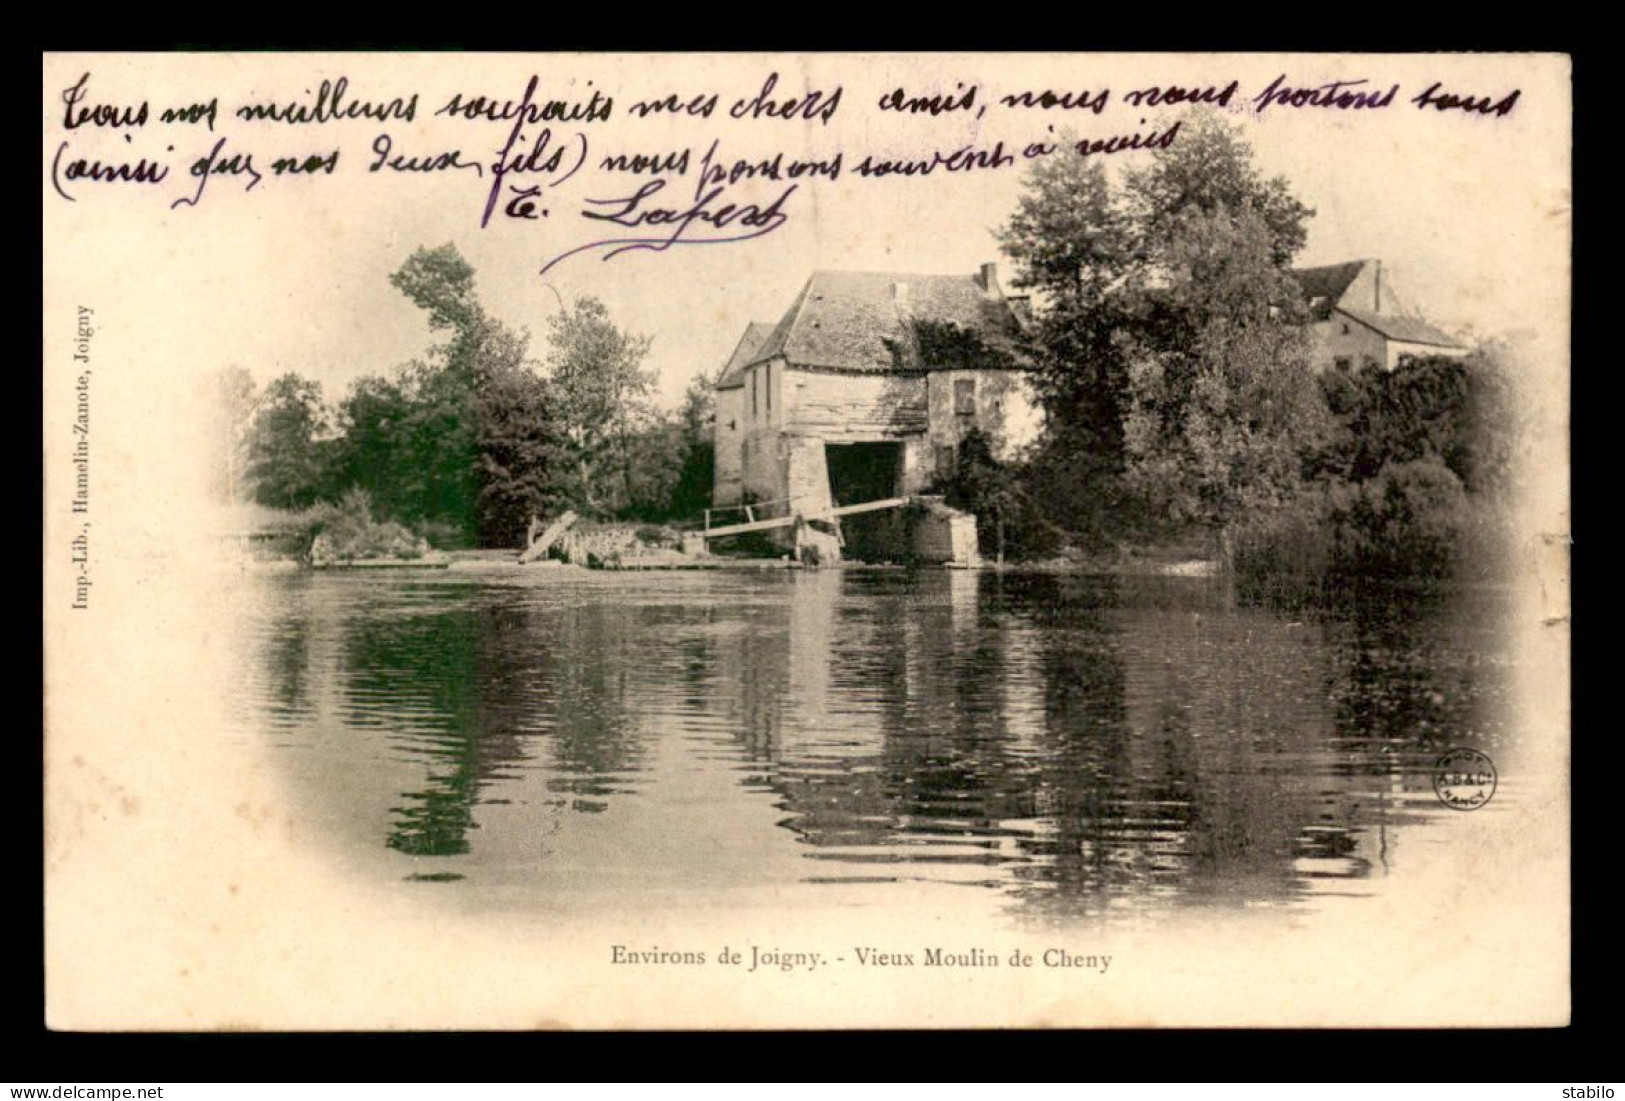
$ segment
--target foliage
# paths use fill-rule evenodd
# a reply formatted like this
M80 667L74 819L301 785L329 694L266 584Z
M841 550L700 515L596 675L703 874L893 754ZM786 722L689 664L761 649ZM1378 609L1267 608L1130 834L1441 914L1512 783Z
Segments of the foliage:
M999 236L1003 249L1021 266L1017 286L1039 288L1056 300L1093 304L1105 299L1130 262L1133 229L1125 212L1111 192L1102 161L1057 154L1035 162L1016 211ZM1070 147L1067 134L1060 141Z
M1437 578L1492 571L1506 527L1512 463L1521 435L1506 364L1493 346L1462 359L1440 356L1412 360L1391 371L1372 366L1351 373L1329 372L1320 379L1331 422L1324 444L1312 457L1312 483L1287 507L1259 515L1234 529L1234 569L1245 582L1296 580L1310 585L1343 584L1354 577Z
M1125 469L1128 483L1172 521L1219 528L1257 510L1281 507L1301 489L1304 456L1326 429L1323 406L1313 387L1306 330L1291 305L1300 295L1290 274L1272 260L1271 232L1261 217L1245 209L1237 213L1187 211L1176 220L1178 228L1155 253L1162 282L1155 296L1157 324L1139 329L1130 339L1128 392L1124 412Z
M1286 266L1305 239L1308 209L1292 197L1284 180L1260 178L1240 131L1213 113L1192 113L1180 121L1179 140L1113 189L1100 163L1062 153L1039 162L1000 241L1019 267L1017 284L1038 291L1038 310L1028 336L1049 424L1041 451L1088 487L1092 501L1058 505L1085 541L1102 542L1141 528L1149 515L1168 523L1221 527L1256 507L1277 505L1295 493L1305 443L1324 426L1305 369L1306 349L1295 306L1300 296Z
M357 381L339 409L344 430L337 484L365 487L385 513L454 543L474 539L486 545L513 545L531 516L559 510L571 498L559 481L568 458L557 390L529 358L529 337L489 316L478 300L472 267L450 245L415 251L391 278L392 284L425 311L431 331L447 333L447 340L388 378L372 376Z
M1230 568L1242 595L1253 598L1300 600L1317 596L1331 574L1333 563L1333 531L1327 522L1325 498L1308 493L1295 502L1294 507L1246 518L1226 531Z
M254 499L260 504L283 509L302 509L314 503L325 489L328 471L325 450L321 445L330 427L319 384L288 373L268 384L247 434L247 474L254 486Z
M1139 258L1151 258L1184 236L1191 215L1250 217L1261 227L1270 262L1277 267L1288 266L1307 241L1307 221L1315 213L1293 196L1284 177L1262 178L1253 164L1252 153L1239 126L1230 125L1216 112L1199 110L1186 115L1180 122L1177 141L1143 168L1126 173L1125 190Z
M280 533L296 538L304 553L324 564L336 562L386 558L417 559L429 549L425 541L398 523L377 520L370 495L364 489L353 487L341 494L336 502L322 501L302 510L282 513L273 527Z
M435 248L421 248L414 252L390 278L390 284L427 313L431 330L452 330L455 342L469 339L489 322L474 291L474 270L453 245L448 244Z
M528 335L490 317L478 299L472 267L450 245L415 251L391 277L391 283L425 312L430 330L445 339L389 376L369 375L356 381L334 411L324 407L318 384L289 374L268 388L248 437L257 499L276 508L304 509L350 490L364 491L371 510L429 536L439 545L515 545L531 517L574 508L588 516L665 518L675 509L697 513L709 499L710 483L710 388L698 379L677 417L656 412L650 401L655 375L642 367L651 341L618 329L599 300L584 298L551 319L546 364L530 359Z
M1464 359L1437 355L1413 360L1390 372L1372 366L1350 374L1331 373L1323 381L1327 404L1336 415L1336 430L1316 460L1327 497L1326 520L1335 534L1334 567L1380 574L1440 576L1456 570L1465 549L1484 544L1485 517L1506 508L1515 451L1521 434L1506 365L1491 347Z
M502 370L493 372L479 393L475 405L476 443L479 483L475 506L478 528L484 542L505 545L516 541L532 517L561 513L569 505L555 483L555 472L562 461L562 438L548 382L520 364Z
M551 316L546 364L567 458L560 476L562 493L587 514L610 515L633 506L639 495L633 457L634 436L650 427L654 416L649 402L656 376L641 366L651 346L650 338L621 331L612 321L604 304L594 297L581 297L571 310Z
M1429 455L1437 457L1459 474L1469 462L1468 426L1463 415L1469 386L1468 366L1455 358L1442 356L1413 361L1392 372L1371 365L1350 373L1330 372L1322 381L1328 406L1339 416L1340 430L1317 459L1326 475L1355 482L1376 477L1385 465L1413 461Z
M1330 489L1327 521L1334 537L1333 567L1366 575L1438 577L1448 575L1466 522L1466 492L1460 480L1437 454L1425 454L1418 458L1385 465L1371 478L1350 483L1334 483Z
M334 480L337 485L364 487L385 513L405 522L453 532L455 541L495 537L511 542L515 533L503 491L491 492L492 468L485 454L493 435L483 396L523 369L527 341L487 315L477 300L473 270L451 245L415 251L391 277L392 284L426 312L430 331L447 331L449 339L389 377L369 376L357 381L339 408L343 434Z
M1122 499L1124 407L1128 373L1124 335L1133 328L1138 305L1130 289L1134 228L1120 198L1111 191L1102 162L1062 154L1036 161L1014 215L1000 234L1001 245L1017 264L1016 286L1035 291L1038 306L1024 342L1049 427L1039 445L1043 458L1030 468L1046 482L1048 472L1065 471L1066 492L1050 499L1064 515L1063 522L1087 542L1101 542L1122 514L1099 506L1107 498ZM1088 494L1077 494L1077 486L1091 487ZM1032 485L1035 494L1053 487ZM1062 135L1063 148L1073 144Z
M682 451L678 473L665 504L665 514L676 517L695 517L710 505L714 478L714 423L715 417L714 380L700 375L691 381L678 414L678 421Z
M1263 178L1239 129L1212 113L1183 117L1176 142L1113 187L1099 164L1063 154L1040 161L1000 239L1019 269L1017 284L1035 289L1037 310L1027 337L1049 419L1030 466L1014 474L1013 493L1045 501L1045 512L1086 544L1146 538L1195 525L1219 533L1238 577L1321 585L1354 575L1437 577L1460 570L1470 549L1489 542L1503 523L1522 433L1512 392L1512 348L1489 344L1465 359L1426 357L1387 371L1312 373L1301 293L1287 266L1305 242L1309 210L1280 178Z
M1044 517L1044 510L1022 489L1023 469L997 459L991 439L979 429L972 429L960 441L953 472L940 488L948 505L974 514L978 521L978 538L984 554L991 554L1002 563L1007 557L1028 558L1051 552L1056 548L1056 528Z
M989 345L979 331L950 322L916 317L910 321L907 340L883 340L895 368L902 370L919 370L923 368L976 368L1010 366L1016 362L1009 349Z
M428 547L403 526L393 521L379 521L374 518L370 495L364 489L352 488L342 495L337 504L320 505L306 513L307 521L313 530L312 559L337 562L394 558L403 559L422 558Z

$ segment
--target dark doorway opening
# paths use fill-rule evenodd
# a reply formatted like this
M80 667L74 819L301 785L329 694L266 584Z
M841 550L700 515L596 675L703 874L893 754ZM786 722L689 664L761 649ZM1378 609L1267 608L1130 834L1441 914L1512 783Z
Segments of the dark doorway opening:
M826 463L832 500L837 507L896 497L901 484L902 444L897 441L826 445ZM847 557L864 561L896 561L901 559L904 546L904 531L901 510L884 510L845 517L840 521L845 542L842 553Z
M826 445L826 459L832 499L837 507L895 496L901 470L902 444L893 442Z

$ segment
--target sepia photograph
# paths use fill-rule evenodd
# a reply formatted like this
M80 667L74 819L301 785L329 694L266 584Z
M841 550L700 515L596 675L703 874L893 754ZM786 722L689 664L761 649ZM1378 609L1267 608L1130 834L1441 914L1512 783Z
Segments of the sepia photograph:
M1569 1022L1569 379L1572 101L1568 58L1535 54L51 53L43 61L46 1023L97 1031L1561 1026Z

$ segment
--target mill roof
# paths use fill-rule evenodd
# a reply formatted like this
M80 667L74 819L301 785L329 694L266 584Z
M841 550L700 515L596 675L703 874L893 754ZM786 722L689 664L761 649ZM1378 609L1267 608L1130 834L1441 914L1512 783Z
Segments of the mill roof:
M818 271L812 275L777 326L749 362L758 363L781 356L793 366L867 372L914 371L973 364L943 361L950 351L984 359L982 365L1025 365L1017 343L1022 325L1017 314L995 283L990 292L981 274L945 275L893 272Z

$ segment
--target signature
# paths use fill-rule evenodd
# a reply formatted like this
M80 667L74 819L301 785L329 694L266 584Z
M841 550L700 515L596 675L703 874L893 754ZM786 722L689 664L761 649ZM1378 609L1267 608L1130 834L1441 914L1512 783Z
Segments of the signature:
M583 209L582 217L642 232L593 241L556 256L541 268L541 275L573 255L605 248L604 261L633 250L663 252L674 246L738 242L762 237L780 228L790 218L784 207L799 185L789 184L770 204L725 202L726 184L698 189L694 202L677 206L662 206L652 201L666 188L666 180L657 179L644 183L635 193L622 198L584 200L592 209Z

